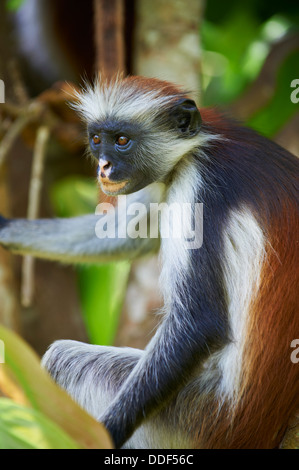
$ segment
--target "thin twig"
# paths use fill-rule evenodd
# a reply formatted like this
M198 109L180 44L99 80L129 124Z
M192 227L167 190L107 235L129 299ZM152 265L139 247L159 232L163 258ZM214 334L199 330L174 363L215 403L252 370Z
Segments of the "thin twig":
M27 215L28 219L32 220L38 217L42 184L43 173L47 143L50 135L50 129L46 126L41 126L38 130L35 145L33 159L31 176L29 194L28 210ZM21 297L21 302L24 307L29 307L32 303L34 288L34 259L32 256L28 255L23 258L22 274Z
M20 105L24 105L29 102L29 97L23 80L21 76L20 66L19 61L15 58L11 58L8 63L8 70L11 77L11 81L14 92L17 101Z
M15 141L24 128L40 114L42 109L40 105L31 105L19 115L15 121L11 125L7 132L3 138L0 147L0 168L4 163L5 159L7 155L11 149Z

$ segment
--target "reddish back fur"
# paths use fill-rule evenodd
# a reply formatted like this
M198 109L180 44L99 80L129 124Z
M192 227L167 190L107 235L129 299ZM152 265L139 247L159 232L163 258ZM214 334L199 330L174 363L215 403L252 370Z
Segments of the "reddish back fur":
M267 261L264 265L262 273L262 284L257 298L251 308L244 355L242 385L237 406L233 414L225 407L216 420L217 424L208 429L203 426L202 437L205 448L274 448L279 446L290 419L299 407L299 366L291 361L291 341L299 336L299 321L298 308L299 302L298 235L299 231L298 214L289 206L285 215L278 217L271 228L270 237L267 253ZM214 414L218 408L214 402ZM210 421L205 424L211 426Z
M124 85L131 89L136 88L145 92L148 92L154 90L158 92L162 96L180 95L185 94L182 89L169 82L163 80L150 78L139 76L129 76L124 79L123 82Z
M279 446L290 419L299 408L299 365L291 361L292 348L290 347L292 340L299 337L299 242L298 238L299 230L298 205L287 192L277 187L277 201L269 208L268 221L264 220L264 229L267 234L266 259L262 269L260 289L257 298L253 301L250 310L243 361L242 381L237 405L232 412L227 404L219 411L217 401L211 397L207 399L201 428L197 441L202 448L274 448ZM220 118L216 111L209 109L202 110L203 121L210 123L225 136L229 130L228 123ZM263 205L272 195L265 193ZM292 183L285 179L284 184L286 189Z

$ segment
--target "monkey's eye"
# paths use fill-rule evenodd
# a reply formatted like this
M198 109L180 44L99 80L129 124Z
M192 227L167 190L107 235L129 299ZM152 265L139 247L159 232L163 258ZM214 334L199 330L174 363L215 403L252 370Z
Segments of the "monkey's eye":
M96 145L100 144L101 142L101 140L99 136L98 135L94 135L92 138L93 143Z
M126 146L129 142L129 138L128 138L125 136L119 136L116 141L117 145L122 146Z

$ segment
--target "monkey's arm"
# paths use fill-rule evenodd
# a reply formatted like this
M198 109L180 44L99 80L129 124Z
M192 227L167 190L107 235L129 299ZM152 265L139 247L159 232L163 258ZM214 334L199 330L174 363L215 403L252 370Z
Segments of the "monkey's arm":
M107 262L115 260L135 258L148 252L157 251L159 246L159 238L133 238L126 234L126 225L133 219L132 215L121 214L119 219L118 208L109 215L107 226L115 224L115 236L111 238L99 238L96 234L96 228L101 216L89 215L66 219L41 219L37 220L15 219L10 220L0 217L0 244L17 254L30 254L36 257L61 261L69 263L92 262ZM143 204L148 212L153 193L151 188L141 194L136 193L127 197L127 207L137 200ZM121 224L124 237L118 237L118 229ZM153 196L154 200L161 196L157 193Z
M145 418L151 417L165 407L181 388L183 384L188 382L192 374L214 346L215 338L219 337L219 328L212 322L213 315L209 312L205 312L201 318L188 318L188 326L182 321L177 321L174 317L181 314L172 311L167 317L139 360L121 387L105 413L98 417L109 431L113 437L116 447L121 447ZM225 339L220 338L220 342Z
M100 218L96 216L84 216L80 217L67 219L42 219L34 221L22 219L10 220L0 219L0 244L7 248L16 254L30 254L36 257L41 258L56 260L68 263L107 262L111 261L138 257L148 252L153 251L158 247L158 243L157 239L133 239L127 238L101 239L97 238L95 231L96 225Z

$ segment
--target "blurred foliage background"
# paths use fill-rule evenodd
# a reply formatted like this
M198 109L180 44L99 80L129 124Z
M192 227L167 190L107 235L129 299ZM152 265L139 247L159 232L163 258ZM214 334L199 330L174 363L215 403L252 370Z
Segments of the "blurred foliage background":
M204 105L229 105L238 99L244 92L257 78L274 44L289 34L298 31L299 19L299 9L295 2L263 2L247 0L243 2L231 1L225 4L216 0L207 1L207 6L201 30L203 54L202 64L203 88L202 93ZM299 75L299 53L297 44L277 67L276 74L270 78L275 82L273 89L273 94L265 104L246 120L247 124L268 137L273 137L292 116L298 112L298 108L290 99L290 82Z

